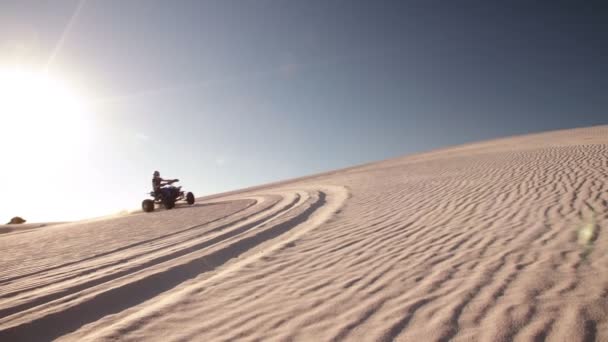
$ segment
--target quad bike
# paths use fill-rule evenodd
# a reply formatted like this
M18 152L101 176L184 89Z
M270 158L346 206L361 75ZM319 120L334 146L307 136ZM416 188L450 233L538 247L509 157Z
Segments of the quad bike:
M191 192L183 193L185 192L181 190L181 186L176 187L170 185L180 180L176 180L168 181L168 186L162 188L162 190L157 192L153 191L149 193L154 199L146 199L142 201L142 208L144 212L152 212L155 208L155 204L162 204L166 209L170 209L174 208L176 201L184 200L190 205L194 204L195 200L193 193Z

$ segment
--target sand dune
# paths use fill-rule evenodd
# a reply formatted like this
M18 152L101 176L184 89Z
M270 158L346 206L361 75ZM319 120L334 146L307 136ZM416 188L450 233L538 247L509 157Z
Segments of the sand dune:
M59 225L0 236L0 341L86 340L179 341L287 340L318 341L348 340L359 341L543 341L608 341L608 235L604 232L608 227L608 125L501 139L448 148L216 196L174 210Z

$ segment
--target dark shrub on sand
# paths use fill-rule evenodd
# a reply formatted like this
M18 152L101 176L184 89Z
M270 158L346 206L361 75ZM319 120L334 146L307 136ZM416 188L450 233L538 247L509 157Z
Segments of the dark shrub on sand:
M7 223L10 224L22 224L26 222L26 220L18 216L14 217Z

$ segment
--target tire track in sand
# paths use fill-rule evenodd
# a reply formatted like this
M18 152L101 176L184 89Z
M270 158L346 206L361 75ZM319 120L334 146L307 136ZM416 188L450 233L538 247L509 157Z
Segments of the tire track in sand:
M314 221L332 214L335 206L342 203L327 205L326 192L309 190L297 191L290 202L272 215L268 215L230 230L211 240L202 242L159 257L124 274L113 275L111 279L105 279L101 282L87 283L68 290L68 296L55 300L46 308L35 306L30 310L44 313L33 319L27 315L16 318L11 326L4 328L0 331L0 339L16 340L34 338L38 336L57 338L86 324L137 305L163 293L188 280L214 270L234 258L278 237L314 217ZM218 273L213 278L236 267L242 267L243 259ZM290 233L290 239L296 238L307 230L299 228ZM282 197L290 197L289 193L282 193ZM258 258L259 253L248 258Z

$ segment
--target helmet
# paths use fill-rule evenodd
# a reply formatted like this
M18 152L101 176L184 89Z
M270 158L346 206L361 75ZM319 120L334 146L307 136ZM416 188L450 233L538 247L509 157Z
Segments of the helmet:
M156 177L160 176L160 175L159 171L154 171L153 176Z

